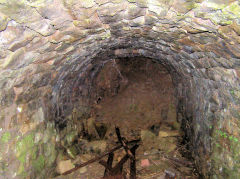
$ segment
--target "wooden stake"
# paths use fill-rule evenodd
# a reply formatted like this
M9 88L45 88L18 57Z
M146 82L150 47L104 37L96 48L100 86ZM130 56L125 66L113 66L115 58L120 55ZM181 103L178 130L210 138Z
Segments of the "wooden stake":
M104 173L104 177L109 176L110 172L109 168L110 169L112 169L112 165L114 156L114 153L109 153L109 156L107 162L107 166Z
M139 146L140 145L135 145L131 150L132 155L133 153L133 159L130 159L130 179L136 179L136 161L135 154L136 150Z
M133 159L133 155L127 145L127 140L126 139L121 137L120 131L118 127L115 127L116 133L119 141L122 145L124 148L126 152L129 156L132 160Z

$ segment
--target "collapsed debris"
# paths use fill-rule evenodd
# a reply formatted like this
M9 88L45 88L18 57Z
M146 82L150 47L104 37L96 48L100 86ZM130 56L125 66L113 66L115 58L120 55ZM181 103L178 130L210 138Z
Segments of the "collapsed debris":
M130 179L136 179L136 163L135 152L136 150L139 146L140 139L129 141L126 140L126 138L122 137L120 131L119 127L115 127L116 134L118 138L119 145L109 151L86 162L81 164L76 164L75 167L63 173L62 175L67 175L83 167L95 162L99 161L99 163L105 167L104 178L106 177L118 175L123 175L123 166L129 158L130 160ZM114 156L114 152L122 148L126 149L125 150L126 154L113 168L112 165ZM108 159L107 162L100 159L108 155Z

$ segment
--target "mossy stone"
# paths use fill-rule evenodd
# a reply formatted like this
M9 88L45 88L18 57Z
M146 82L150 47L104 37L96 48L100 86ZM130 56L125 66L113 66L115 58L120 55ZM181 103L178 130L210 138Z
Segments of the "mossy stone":
M237 2L232 3L227 9L232 13L239 17L240 17L240 5L238 3L240 2L235 1Z
M2 6L0 6L0 12L4 13L6 15L10 18L15 20L16 22L21 23L26 23L35 22L38 18L39 20L40 15L31 8L26 2L26 1L11 0L6 3L6 5ZM26 14L31 14L31 16L30 16Z
M37 156L38 147L36 146L34 146L30 153L32 154L30 155L32 160L35 160Z
M81 0L81 4L82 4L84 8L90 8L94 6L95 4L94 0Z
M11 133L10 132L7 132L3 133L3 134L0 141L3 143L7 143L10 139L11 137Z
M16 145L16 156L21 163L25 163L25 160L28 152L31 152L34 146L34 135L32 134L28 134L30 135L25 136L22 140L18 141Z
M6 29L9 19L7 16L3 15L0 14L0 32Z
M103 33L105 34L101 36L102 40L103 40L107 39L111 37L111 32L109 31L105 32L107 33Z
M22 177L28 176L27 175L27 171L26 173L24 165L23 163L20 163L20 165L18 169L17 174L18 175Z
M25 50L23 49L25 48L21 48L17 50L16 51L11 53L5 60L3 65L3 69L4 68L10 67L12 64L16 63L17 59L18 61L19 56L23 54Z
M44 169L45 163L45 159L43 155L41 155L34 161L33 162L33 168L34 168L36 172L40 172Z
M6 4L8 1L9 0L0 0L0 4Z
M234 140L236 137L226 132L221 129L216 129L213 133L212 140L213 146L211 159L214 164L214 168L212 171L214 175L219 176L223 176L223 178L234 178L239 175L240 171L239 172L240 166L240 144L239 140ZM223 156L224 157L224 161L226 162L223 162Z
M26 177L28 175L26 171L24 166L25 166L27 154L31 157L31 160L34 160L36 158L37 148L38 147L34 146L34 136L33 134L29 134L21 139L21 140L17 142L16 147L16 156L19 161L20 161L20 165L18 169L17 175L21 176L22 177Z
M180 13L184 14L193 9L197 7L197 4L193 1L188 1L182 2L184 1L179 2L175 1L177 2L173 4L174 8Z
M131 3L135 3L137 1L135 0L126 0Z

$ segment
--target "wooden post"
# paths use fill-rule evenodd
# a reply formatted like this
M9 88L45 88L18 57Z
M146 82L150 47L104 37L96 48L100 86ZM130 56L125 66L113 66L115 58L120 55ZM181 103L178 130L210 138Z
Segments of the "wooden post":
M131 150L132 155L133 153L133 158L130 159L130 179L136 179L136 160L135 156L136 150L139 146L140 145L135 145Z
M111 175L110 174L110 172L109 168L112 168L112 164L114 156L114 155L113 151L111 154L110 152L108 158L107 162L107 166L104 173L104 177Z

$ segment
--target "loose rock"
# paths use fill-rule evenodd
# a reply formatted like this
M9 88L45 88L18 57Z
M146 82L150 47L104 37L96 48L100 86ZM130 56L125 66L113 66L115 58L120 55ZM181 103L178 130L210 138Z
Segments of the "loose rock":
M72 163L71 160L66 160L64 161L59 161L57 164L57 172L61 174L62 174L67 171L74 168L75 167Z

